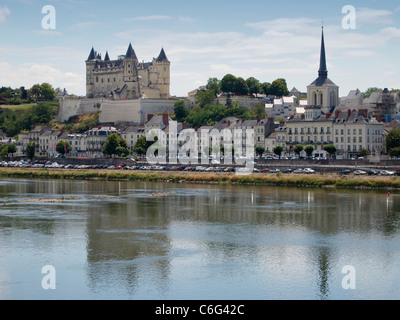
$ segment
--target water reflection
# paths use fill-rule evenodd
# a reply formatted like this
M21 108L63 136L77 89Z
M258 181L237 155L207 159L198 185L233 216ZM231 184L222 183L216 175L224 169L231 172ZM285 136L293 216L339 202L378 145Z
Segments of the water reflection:
M40 250L43 246L42 235L51 240L48 248L63 248L65 269L72 265L78 270L74 276L87 286L88 294L81 297L113 299L214 299L331 299L347 297L341 288L341 268L348 264L356 265L361 273L360 280L380 275L377 266L383 266L389 271L385 290L375 289L382 295L398 296L398 278L388 277L400 264L398 253L400 198L397 194L389 197L383 192L342 191L241 186L222 186L111 182L2 180L0 184L0 241L8 244L0 253L7 258L8 249L26 250L26 254L39 264ZM61 203L35 203L34 199L59 199L63 197ZM24 248L21 243L25 242L27 237L37 247ZM372 291L356 291L357 296L369 296ZM0 263L1 271L11 267Z

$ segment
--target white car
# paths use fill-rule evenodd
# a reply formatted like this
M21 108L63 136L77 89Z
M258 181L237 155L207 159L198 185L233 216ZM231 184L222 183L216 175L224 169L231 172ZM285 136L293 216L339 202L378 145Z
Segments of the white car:
M386 170L384 170L380 172L380 175L386 176L390 176L395 175L395 172Z
M367 173L367 172L360 170L356 170L354 173L354 175L366 175Z
M315 170L314 170L310 168L305 168L303 171L303 173L308 174L315 174Z

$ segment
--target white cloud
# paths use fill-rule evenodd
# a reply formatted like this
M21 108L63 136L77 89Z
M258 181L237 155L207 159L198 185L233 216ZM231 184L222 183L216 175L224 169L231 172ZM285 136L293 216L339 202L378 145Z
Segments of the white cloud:
M0 24L2 24L6 22L7 18L7 16L11 14L11 11L6 7L0 7Z
M65 72L48 65L42 64L23 64L18 66L14 66L6 62L0 62L0 68L2 71L0 74L0 82L7 86L14 87L26 86L24 87L29 88L37 83L47 82L51 84L55 87L66 88L70 93L85 94L83 91L85 87L85 76L86 75L72 72ZM22 74L24 78L20 78Z
M393 12L386 10L373 9L362 7L356 9L356 12L357 24L390 24L395 22L392 18Z

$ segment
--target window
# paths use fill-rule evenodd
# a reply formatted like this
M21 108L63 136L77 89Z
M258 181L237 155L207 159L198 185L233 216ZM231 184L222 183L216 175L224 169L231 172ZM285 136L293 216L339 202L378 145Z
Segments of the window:
M359 129L359 134L362 135L363 134L363 130L361 129Z

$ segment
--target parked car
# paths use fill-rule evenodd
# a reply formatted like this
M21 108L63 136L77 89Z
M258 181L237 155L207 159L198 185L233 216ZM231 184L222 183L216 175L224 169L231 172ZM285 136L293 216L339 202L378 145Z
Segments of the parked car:
M303 171L303 173L308 174L315 174L316 172L316 171L310 168L305 168Z
M268 173L271 171L269 170L271 169L265 168L260 171L263 173Z
M299 169L295 169L293 172L293 173L298 174L303 174L304 172L305 171L301 168L297 168Z
M279 173L282 171L280 170L275 168L275 169L270 170L269 172L272 173Z
M351 171L347 169L343 170L338 173L341 175L347 175L351 174Z
M282 173L291 173L294 171L291 169L286 169L282 170Z
M375 176L379 174L379 172L375 170L370 170L366 173L370 176Z
M356 170L355 172L354 170L354 175L365 175L368 173L362 170Z
M395 175L395 172L386 170L382 170L380 173L380 175L385 176L390 176Z

